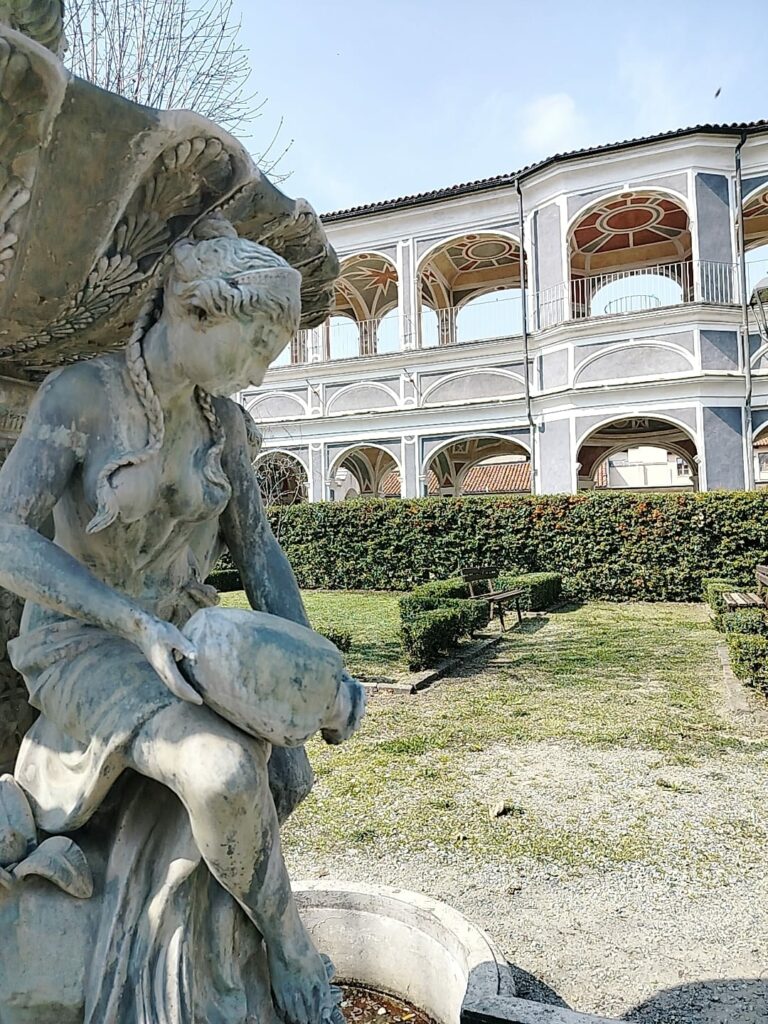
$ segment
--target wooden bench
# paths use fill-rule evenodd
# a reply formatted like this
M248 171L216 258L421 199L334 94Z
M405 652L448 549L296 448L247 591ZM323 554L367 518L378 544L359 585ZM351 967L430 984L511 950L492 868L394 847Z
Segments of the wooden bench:
M768 586L768 565L758 565L755 570L756 582L756 592L727 592L723 594L722 600L727 611L732 611L742 608L754 607L761 608L766 608L766 595L764 591Z
M484 601L490 605L491 618L493 618L494 609L497 609L501 628L505 632L504 614L503 609L506 603L514 601L519 625L522 623L522 612L520 606L520 598L525 592L521 589L498 591L494 590L494 582L501 570L497 567L487 566L483 567L469 567L460 570L463 580L468 583L470 592L470 599L476 601ZM477 593L478 585L487 583L489 588L488 592L482 593Z

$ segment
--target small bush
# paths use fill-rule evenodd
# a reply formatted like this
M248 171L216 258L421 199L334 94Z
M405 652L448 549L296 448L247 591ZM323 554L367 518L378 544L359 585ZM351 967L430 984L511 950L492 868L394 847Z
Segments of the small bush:
M768 636L768 619L763 611L758 608L743 608L728 612L723 612L720 617L720 628L727 633L737 633L764 636Z
M703 595L705 602L708 603L715 617L720 616L725 610L723 599L724 594L738 589L738 585L732 581L716 578L704 579Z
M401 626L401 638L408 657L410 670L417 670L432 665L442 656L454 649L461 638L471 633L475 626L476 618L474 606L467 607L456 606L438 608L403 619ZM462 601L462 606L471 603Z
M524 592L521 598L521 606L524 610L533 611L542 611L552 606L560 599L562 592L562 574L550 572L513 574L505 572L498 577L496 583L499 589L507 590L520 589Z
M214 586L216 590L222 593L243 590L243 584L239 572L235 569L218 569L213 571L206 581L210 585Z
M352 645L352 637L350 633L346 631L336 629L332 627L324 627L317 627L317 632L323 636L336 646L342 653L348 653Z
M462 579L451 579L442 581L433 581L414 588L412 592L403 596L399 602L401 617L405 618L442 607L449 601L469 598L469 587Z
M756 688L768 693L768 637L733 632L728 634L727 640L733 671L738 678Z

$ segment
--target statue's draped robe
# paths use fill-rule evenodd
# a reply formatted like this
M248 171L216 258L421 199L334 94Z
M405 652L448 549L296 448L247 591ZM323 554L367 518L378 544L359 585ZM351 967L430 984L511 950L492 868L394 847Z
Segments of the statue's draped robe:
M214 880L195 847L186 810L168 788L125 771L125 749L147 718L176 699L153 674L137 647L98 629L28 605L21 637L11 643L12 660L27 682L31 700L42 712L23 742L15 775L30 797L40 829L48 833L85 833L99 831L110 847L99 902L86 973L85 1024L223 1024L251 1020L274 1024L268 977L260 937L237 904ZM184 613L175 615L176 625L183 625Z

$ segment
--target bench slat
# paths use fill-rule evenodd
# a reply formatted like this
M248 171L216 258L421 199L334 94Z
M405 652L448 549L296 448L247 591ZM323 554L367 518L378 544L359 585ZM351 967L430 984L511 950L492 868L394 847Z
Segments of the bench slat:
M765 602L759 595L754 593L730 592L723 594L723 600L725 605L730 608L765 607Z

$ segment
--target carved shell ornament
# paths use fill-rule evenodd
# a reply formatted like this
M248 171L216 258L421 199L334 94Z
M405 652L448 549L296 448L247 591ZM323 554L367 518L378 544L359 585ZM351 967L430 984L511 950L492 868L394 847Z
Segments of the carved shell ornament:
M36 381L59 365L120 348L125 343L147 294L173 245L213 212L222 212L242 236L272 248L302 273L302 329L317 325L327 317L339 264L318 217L305 201L289 199L261 174L240 142L211 122L190 112L163 112L140 106L72 76L55 54L63 46L61 0L0 0L0 374Z

